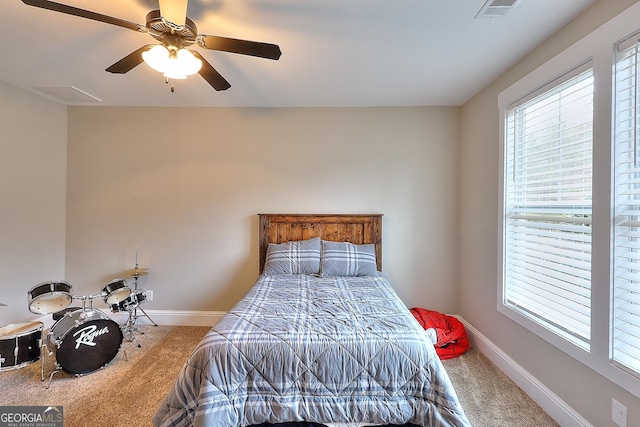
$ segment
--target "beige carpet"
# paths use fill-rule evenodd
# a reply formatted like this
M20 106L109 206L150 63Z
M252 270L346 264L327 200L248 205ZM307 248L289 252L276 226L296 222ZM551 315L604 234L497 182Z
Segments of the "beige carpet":
M457 393L464 410L473 427L554 427L559 425L550 417L529 397L485 356L474 347L460 357L443 361L444 365Z
M142 326L143 335L135 335L142 347L138 348L134 342L124 341L122 347L128 357L126 361L122 350L107 367L81 377L60 372L55 375L50 388L45 389L49 374L55 368L52 356L45 359L45 382L41 381L40 361L22 368L0 373L0 405L63 405L65 427L142 427L151 425L151 417L169 389L192 350L209 328L201 327ZM472 426L478 427L534 427L558 426L545 413L483 355L474 348L464 355L444 362Z
M209 329L208 327L195 327L143 326L139 329L146 333L135 336L142 347L138 348L136 344L125 339L121 348L126 352L127 360L122 350L106 368L79 377L62 372L55 373L49 389L44 388L54 367L53 357L47 357L45 365L45 382L41 382L41 363L37 362L20 369L2 372L0 376L0 405L63 405L64 427L90 427L150 426L152 415L169 389L184 363L195 346Z

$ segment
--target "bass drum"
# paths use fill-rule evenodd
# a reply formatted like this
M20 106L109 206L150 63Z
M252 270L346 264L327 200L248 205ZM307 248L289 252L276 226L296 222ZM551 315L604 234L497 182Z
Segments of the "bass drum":
M66 372L78 375L89 373L101 368L110 362L116 356L123 341L123 335L119 325L108 317L105 313L97 309L87 310L79 310L68 312L54 324L47 337L47 346L50 351L55 354L57 364Z
M13 324L4 326L0 328L0 371L21 368L40 359L41 353L42 333L44 325L42 322L33 322L29 323Z

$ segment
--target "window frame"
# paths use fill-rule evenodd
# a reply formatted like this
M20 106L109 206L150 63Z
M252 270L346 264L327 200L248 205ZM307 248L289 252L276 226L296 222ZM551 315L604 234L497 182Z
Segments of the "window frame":
M530 171L534 176L528 175L527 156L519 157L517 153L524 149L534 151L537 143L549 144L548 138L558 130L547 131L543 134L521 134L522 124L529 131L528 120L523 115L532 106L536 112L549 105L554 111L565 115L567 106L560 110L562 104L557 104L561 92L579 90L586 80L593 82L593 61L587 61L568 70L539 89L509 105L506 110L504 151L504 190L505 208L503 262L503 304L585 350L590 349L590 315L586 318L584 327L579 327L580 322L566 322L569 308L568 300L555 293L564 287L570 294L584 292L581 286L572 284L568 276L587 280L589 313L591 293L591 228L592 202L585 203L584 195L592 196L592 185L588 186L588 195L581 189L579 206L570 206L567 199L561 198L562 204L558 204L558 199L548 203L534 188L525 185L531 182L539 184L538 172ZM559 272L562 267L550 258L545 258L540 265L535 245L528 241L510 246L521 234L528 235L535 232L538 239L545 239L545 234L554 233L549 239L564 247L558 261L564 257L579 258L582 249L588 250L588 272ZM561 179L556 173L566 172L560 164L550 171L553 181L545 181L545 188L553 183L554 195L562 195L560 189L554 181L558 179L563 181L573 178L565 175ZM552 150L544 150L547 154L555 157L556 150L566 150L579 132L564 136L561 145L554 145ZM589 220L577 220L569 226L567 221L553 215L547 219L551 212L563 215L589 214ZM591 116L590 127L591 138L588 142L589 148L589 179L591 179L593 168L593 116ZM584 243L570 242L574 235L568 230L584 232ZM595 88L593 83L589 83L589 101L592 105ZM530 290L538 297L545 300L547 304L539 304L536 297L530 298ZM568 310L554 311L546 308L560 305ZM591 76L579 81L574 81L587 73ZM539 290L534 282L551 292ZM536 205L527 202L533 195ZM532 272L529 266L534 266L538 269ZM521 255L514 258L514 250ZM545 157L534 161L553 159ZM524 184L527 189L518 190ZM507 281L507 275L515 282ZM575 265L565 264L570 269ZM528 140L535 135L535 141ZM580 156L578 160L588 160ZM575 308L579 311L580 303Z
M624 370L628 370L634 375L640 377L640 354L637 329L640 328L640 323L629 322L629 317L640 315L640 310L636 309L632 314L619 306L622 301L628 304L637 297L629 295L629 284L633 287L638 286L640 279L640 265L630 260L637 256L639 250L633 247L638 245L638 226L631 223L637 223L640 212L638 205L638 195L630 197L629 192L638 192L640 177L639 138L640 128L640 83L640 30L615 45L614 92L613 142L614 146L613 155L614 218L613 235L613 274L611 305L612 315L610 356L612 364ZM633 83L629 86L622 85L618 88L618 65L631 60L633 66L621 69L621 74L632 78L622 78ZM630 357L624 357L625 347L635 347L638 353ZM634 100L626 98L618 100L618 95L625 92L630 93ZM636 272L632 278L627 276L629 270ZM624 111L630 107L630 114L625 116ZM621 119L617 117L616 111L621 113ZM616 330L621 330L620 334L616 336ZM629 69L632 75L625 74ZM633 151L633 156L628 155Z
M611 360L612 310L614 264L612 260L615 229L614 225L613 172L613 87L616 44L640 30L640 25L636 18L640 13L640 3L634 5L500 92L498 98L499 120L499 178L498 210L497 311L636 396L640 398L640 377L616 366ZM504 271L503 266L505 229L505 128L509 106L586 61L592 61L594 71L593 172L591 324L591 343L589 351L573 344L504 304Z

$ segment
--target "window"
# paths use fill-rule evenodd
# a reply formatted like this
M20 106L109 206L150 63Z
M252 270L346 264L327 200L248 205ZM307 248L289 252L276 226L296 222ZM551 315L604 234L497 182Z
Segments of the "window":
M640 35L636 35L618 44L615 73L614 102L614 140L615 148L614 164L615 230L613 297L612 311L613 315L611 358L614 363L640 375L640 155L638 144L640 140L640 95L639 91L640 77Z
M594 78L591 63L586 63L514 103L507 109L505 134L504 203L504 229L503 292L504 304L582 348L588 349L590 341L591 293L591 254L593 111Z
M500 135L499 238L497 310L516 323L636 396L640 398L640 51L639 2L509 86L499 93Z

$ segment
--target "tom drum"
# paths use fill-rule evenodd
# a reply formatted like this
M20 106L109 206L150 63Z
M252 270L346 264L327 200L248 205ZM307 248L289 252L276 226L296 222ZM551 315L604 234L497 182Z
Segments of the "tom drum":
M37 314L42 314L55 313L64 309L70 305L72 301L72 286L68 283L63 281L59 282L50 281L41 283L35 286L28 291L28 307L31 312Z
M104 296L104 302L108 304L116 304L124 300L130 296L131 290L128 286L126 281L122 279L115 279L106 285L102 288L102 292Z
M122 301L116 304L111 304L110 307L112 312L131 311L138 307L139 304L146 300L146 294L143 290L139 290L132 293L129 297Z

